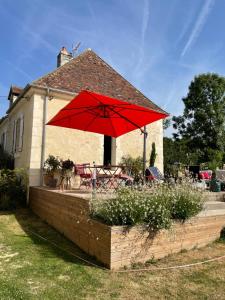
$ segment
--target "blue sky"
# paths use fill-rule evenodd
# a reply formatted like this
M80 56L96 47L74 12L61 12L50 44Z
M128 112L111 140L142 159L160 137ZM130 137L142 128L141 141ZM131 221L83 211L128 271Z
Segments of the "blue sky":
M73 43L81 42L78 54L87 48L91 48L147 96L170 113L176 115L183 111L182 97L186 95L189 83L195 75L205 72L215 72L225 75L225 35L224 31L225 23L225 0L63 0L0 0L0 34L1 38L0 49L0 96L7 95L11 84L22 86L52 70L56 67L56 57L61 47L66 46L70 51ZM6 98L0 97L0 116L4 115L8 105Z

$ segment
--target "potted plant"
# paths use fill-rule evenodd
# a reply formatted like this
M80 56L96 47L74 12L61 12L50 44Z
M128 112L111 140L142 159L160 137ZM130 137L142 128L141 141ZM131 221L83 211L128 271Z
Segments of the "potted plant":
M54 177L57 172L60 168L60 160L56 157L52 155L49 155L49 156L44 163L44 168L45 172L44 177L44 184L51 187L56 187L57 181L56 177L55 179Z
M64 189L64 184L65 184L67 189L71 187L71 181L72 173L74 166L74 162L72 160L68 159L67 160L61 161L61 170L62 168L61 181L62 189Z
M67 174L68 175L70 175L72 171L74 166L74 162L72 160L68 159L67 160L61 161L61 166L63 171L64 170Z

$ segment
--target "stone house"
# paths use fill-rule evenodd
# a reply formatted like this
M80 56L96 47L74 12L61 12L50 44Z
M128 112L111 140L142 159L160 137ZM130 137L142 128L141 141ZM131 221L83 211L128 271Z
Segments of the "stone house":
M30 185L40 185L42 181L42 166L49 153L64 159L70 158L77 163L85 163L94 161L98 164L103 164L106 160L114 164L119 163L122 157L129 154L134 157L142 155L143 151L143 135L140 134L140 130L136 130L120 137L116 139L102 136L103 135L64 128L45 125L53 116L82 90L88 90L123 100L162 112L165 112L146 97L119 74L109 65L99 57L96 53L89 49L77 56L73 58L71 54L63 47L57 57L57 68L53 71L34 81L26 85L24 89L16 86L11 86L8 97L9 103L9 108L6 113L6 116L0 120L0 142L3 148L14 156L15 160L15 167L20 168L25 168L28 172L30 181ZM152 142L155 142L157 152L156 165L163 172L163 131L162 122L161 120L147 126L147 130L149 133L147 141L147 159L150 154Z

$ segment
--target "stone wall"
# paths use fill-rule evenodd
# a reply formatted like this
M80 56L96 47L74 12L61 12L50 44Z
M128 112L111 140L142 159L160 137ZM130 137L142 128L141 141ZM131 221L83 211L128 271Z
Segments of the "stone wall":
M34 213L36 214L76 244L87 253L95 257L106 266L111 269L117 269L126 265L126 266L136 262L144 262L153 258L161 258L173 253L177 253L184 249L190 249L194 247L202 247L214 241L219 238L221 230L225 225L225 215L203 217L196 217L183 224L179 223L175 223L170 230L165 230L161 231L155 235L146 231L144 227L136 226L129 228L122 226L107 226L96 221L90 220L89 215L89 201L81 196L77 195L62 193L41 188L30 187L30 206Z

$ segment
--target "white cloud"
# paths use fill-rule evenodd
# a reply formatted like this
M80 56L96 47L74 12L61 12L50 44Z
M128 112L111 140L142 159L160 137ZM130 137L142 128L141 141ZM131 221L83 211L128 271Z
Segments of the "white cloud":
M149 21L149 0L145 0L144 5L143 19L142 26L141 34L142 40L142 45L144 42L146 33Z
M149 0L145 0L144 2L143 11L143 18L141 26L141 40L139 50L139 56L135 71L136 75L138 75L140 70L143 63L144 57L144 53L145 39L148 26L149 20L149 8L150 10L149 4Z
M215 2L215 0L206 0L201 10L197 19L190 35L186 44L182 51L181 56L184 56L189 49L190 51L190 49L198 37L202 30L204 26L208 16Z

